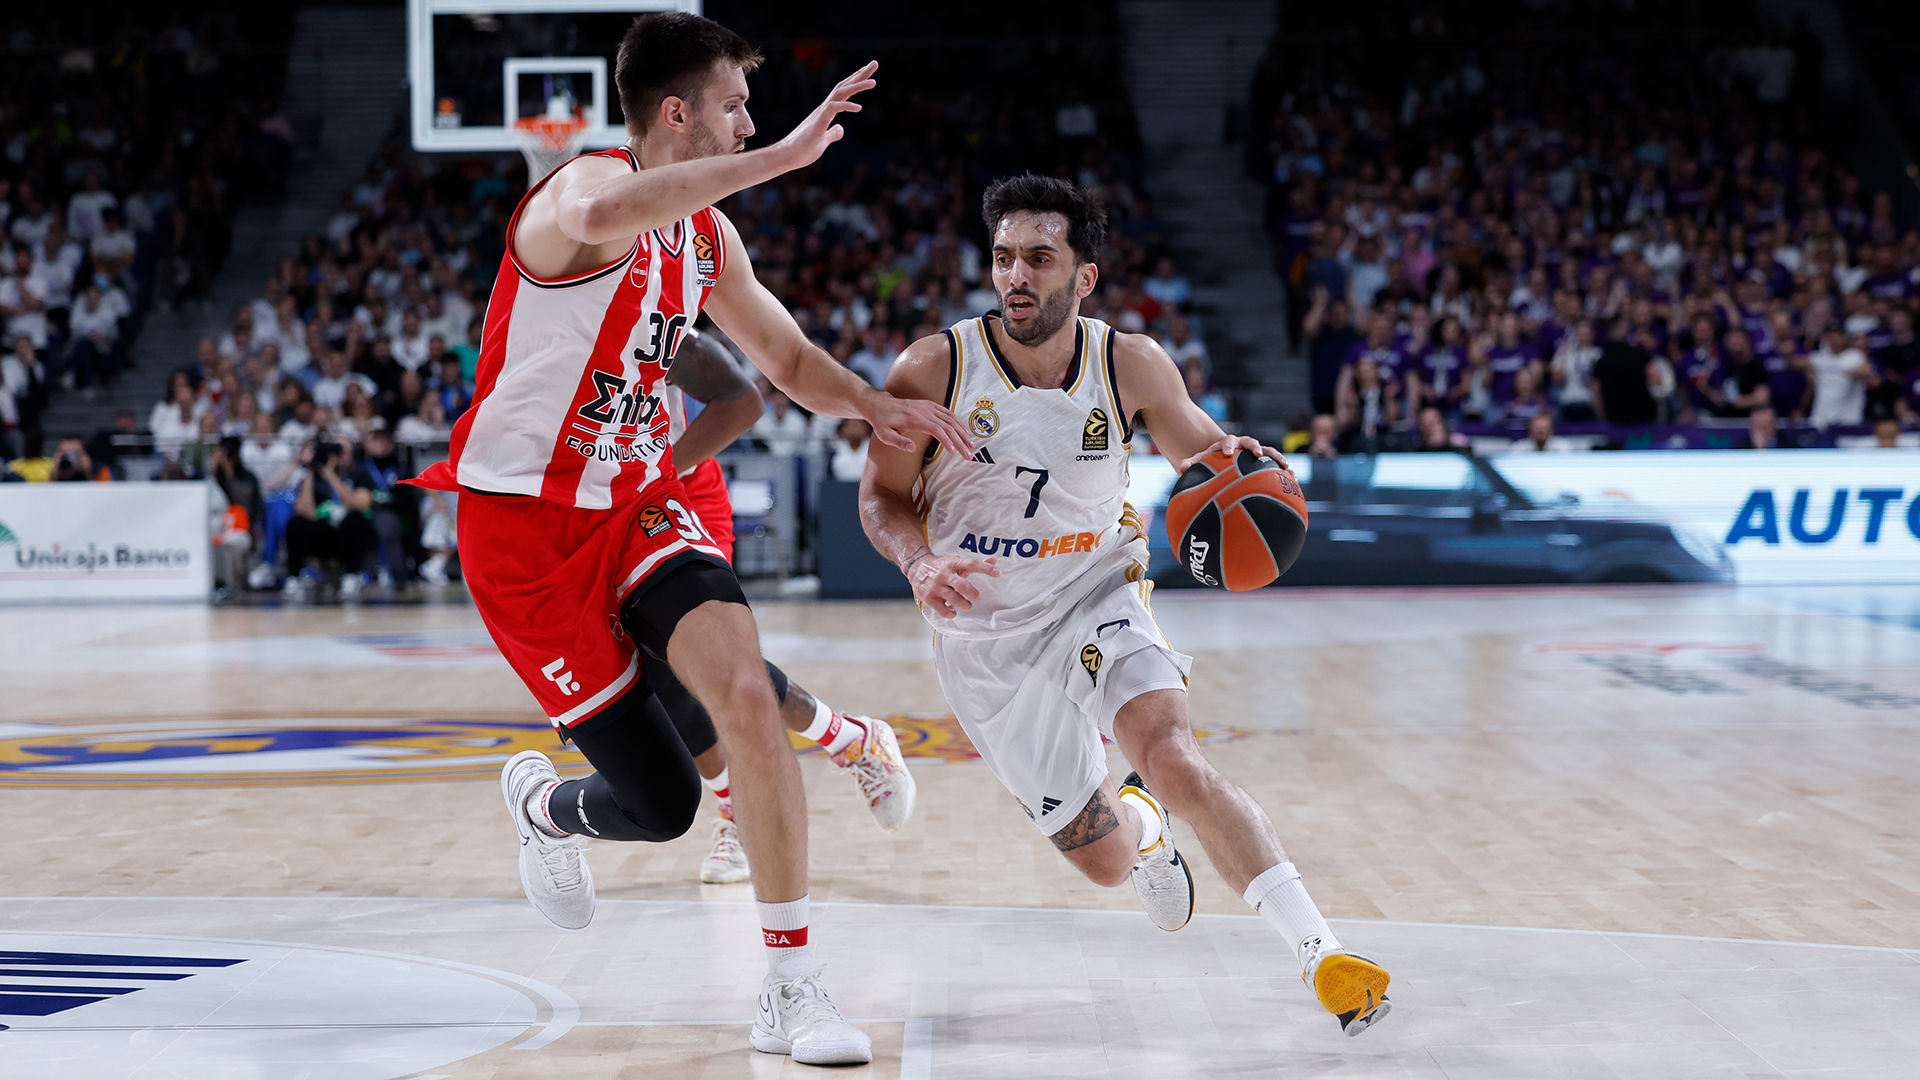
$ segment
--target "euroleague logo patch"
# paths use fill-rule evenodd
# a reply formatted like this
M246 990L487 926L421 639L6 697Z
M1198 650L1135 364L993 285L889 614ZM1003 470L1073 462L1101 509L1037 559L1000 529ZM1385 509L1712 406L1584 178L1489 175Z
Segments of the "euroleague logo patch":
M656 505L648 505L641 510L638 516L638 523L647 537L654 537L672 528L674 524L664 509Z
M717 244L715 238L705 233L695 232L693 239L693 248L696 272L702 278L711 279L717 277Z
M1082 451L1104 451L1109 449L1109 419L1102 409L1095 407L1089 413L1083 429Z
M1103 660L1102 652L1096 645L1088 644L1080 652L1080 662L1096 685Z

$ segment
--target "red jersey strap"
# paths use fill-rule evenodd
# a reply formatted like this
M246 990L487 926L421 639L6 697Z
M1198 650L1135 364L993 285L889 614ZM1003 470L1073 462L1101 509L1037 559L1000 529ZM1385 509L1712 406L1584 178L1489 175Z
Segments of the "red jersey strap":
M597 278L630 260L639 246L639 236L624 255L601 266L563 278L543 278L533 273L519 260L513 244L520 218L535 195L563 169L573 162L588 157L622 159L634 172L639 170L637 159L628 147L622 146L579 155L565 163L530 188L515 209L506 230L508 259L518 274L531 283L543 287L552 288L578 284Z

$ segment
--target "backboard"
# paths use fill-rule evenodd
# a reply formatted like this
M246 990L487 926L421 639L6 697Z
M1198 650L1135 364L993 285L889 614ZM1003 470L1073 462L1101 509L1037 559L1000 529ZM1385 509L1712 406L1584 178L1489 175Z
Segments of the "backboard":
M598 149L619 145L628 139L613 82L614 58L622 37L637 14L661 10L701 11L702 0L408 0L409 107L412 144L419 151L484 152L517 150L512 128L515 119L571 113L589 121L583 148Z

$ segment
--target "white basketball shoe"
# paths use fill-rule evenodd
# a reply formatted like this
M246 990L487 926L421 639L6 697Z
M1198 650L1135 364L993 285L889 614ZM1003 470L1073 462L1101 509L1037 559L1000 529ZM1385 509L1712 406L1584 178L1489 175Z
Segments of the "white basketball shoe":
M525 895L539 913L556 926L568 930L582 930L591 922L595 909L595 894L591 872L584 854L584 841L576 837L553 838L534 825L526 803L539 786L561 780L551 761L541 752L528 750L513 756L502 770L501 789L520 842L519 869Z
M1385 992L1390 980L1388 972L1376 963L1338 947L1329 947L1325 939L1317 935L1302 942L1303 979L1326 1009L1339 1019L1344 1033L1350 1037L1357 1035L1386 1017L1392 1009Z
M1195 900L1194 887L1190 869L1173 844L1168 813L1147 790L1137 772L1128 775L1120 789L1121 794L1132 794L1148 803L1159 813L1161 824L1160 837L1152 847L1139 853L1131 875L1141 904L1157 927L1170 932L1182 929L1192 918Z
M877 822L884 832L891 833L900 828L910 817L916 799L917 785L905 764L893 728L883 720L861 716L852 718L867 728L867 737L830 756L831 761L853 777Z
M744 848L740 842L735 822L725 817L714 821L710 851L700 867L700 881L710 884L731 884L749 880L750 872Z
M840 1013L821 984L818 971L798 978L788 979L770 973L763 985L749 1044L763 1053L791 1055L796 1062L814 1065L866 1064L872 1061L871 1040Z

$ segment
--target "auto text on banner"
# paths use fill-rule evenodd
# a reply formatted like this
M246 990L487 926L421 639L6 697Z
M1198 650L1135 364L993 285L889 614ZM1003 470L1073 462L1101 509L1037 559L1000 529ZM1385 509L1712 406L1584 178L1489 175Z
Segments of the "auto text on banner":
M208 484L201 482L170 483L53 483L0 485L0 603L82 600L207 600L212 582Z
M1712 537L1730 557L1740 583L1920 582L1920 451L1881 450L1694 451L1575 454L1515 454L1494 459L1495 467L1515 486L1540 502L1564 492L1576 495L1587 513L1636 506Z

